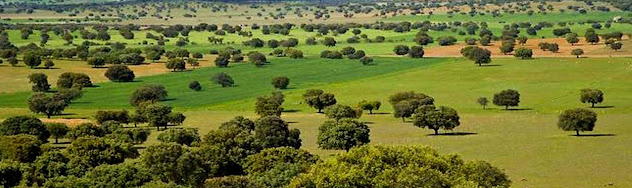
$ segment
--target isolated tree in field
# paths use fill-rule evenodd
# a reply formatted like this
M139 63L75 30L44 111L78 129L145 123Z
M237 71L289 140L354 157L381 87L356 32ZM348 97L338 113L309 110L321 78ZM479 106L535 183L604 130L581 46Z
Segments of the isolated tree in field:
M201 84L197 81L194 81L190 82L188 86L189 88L190 89L196 91L200 91L202 89Z
M311 107L318 109L318 113L321 113L322 111L325 107L333 105L337 103L337 102L334 95L330 93L326 93L322 90L318 89L312 89L305 91L307 92L303 94L303 98L306 104L307 104Z
M226 55L220 55L214 60L215 64L217 67L221 67L223 68L228 66L230 59L230 55L228 54L224 54Z
M580 41L580 39L578 37L577 33L569 33L568 35L567 33L565 40L572 45L574 45Z
M493 101L494 104L498 106L505 106L505 109L508 109L509 106L518 106L520 102L520 95L518 91L510 89L508 89L500 92L501 93L494 94Z
M250 52L248 55L248 60L253 63L258 67L261 67L267 63L268 63L266 56L258 52Z
M514 41L503 41L500 47L499 47L501 52L506 55L512 52L513 50L514 52L514 48L515 44L512 42Z
M519 36L521 37L517 37L516 39L518 43L518 44L523 45L525 45L527 43L528 39L528 37L524 36Z
M350 119L343 119L339 121L325 121L319 128L319 132L318 136L317 141L319 148L326 149L341 149L347 151L353 147L362 145L367 144L370 142L369 134L370 130L366 124L356 120Z
M601 90L586 88L588 89L584 89L580 90L580 101L583 103L591 103L591 107L594 108L595 106L595 104L602 103L604 99L604 94Z
M287 87L290 83L290 79L287 77L281 76L283 77L276 77L272 79L272 84L275 88L280 89L286 89Z
M485 109L489 101L488 100L486 97L480 97L477 99L477 103L482 106L483 109Z
M623 44L620 42L615 42L609 45L612 50L617 51L621 49Z
M55 139L55 144L59 143L58 140L60 138L64 138L69 131L70 130L68 126L66 124L60 123L48 123L50 124L46 124L46 128L50 133L51 137Z
M8 63L13 67L17 66L18 62L18 61L16 57L11 57L7 58Z
M145 102L154 102L161 101L166 99L168 95L168 92L165 87L161 85L151 84L149 85L145 85L138 88L132 93L130 100L130 104L133 106L137 106L142 103Z
M362 110L360 109L355 109L349 106L345 105L335 104L336 105L329 106L324 109L324 113L328 118L333 119L337 121L344 118L351 118L356 119L360 118L362 114Z
M364 110L368 110L372 115L374 110L379 110L379 109L381 106L381 102L379 101L368 101L364 100L360 102L359 102L357 106L361 109Z
M410 48L408 46L402 45L398 45L394 47L393 52L397 55L405 55L409 53Z
M52 60L48 59L49 60L45 60L44 66L46 69L50 69L51 68L55 65Z
M594 45L600 41L599 35L596 33L594 29L590 28L586 30L585 37L586 41Z
M256 113L262 117L274 115L275 116L280 116L283 110L282 105L284 101L284 95L280 92L273 92L271 96L263 96L257 97L255 105L255 113Z
M578 137L580 131L593 131L593 129L597 120L597 114L591 110L580 108L572 109L566 110L559 116L558 125L559 128L565 131L575 131Z
M169 59L165 65L167 69L171 69L175 72L176 71L182 71L186 69L186 64L184 60L183 59L175 58L171 58L173 59Z
M360 61L363 65L372 65L374 60L372 57L365 56L365 57L360 58L359 62Z
M46 142L50 135L42 121L35 117L31 116L14 116L6 119L0 123L0 137L5 136L23 134L33 135L37 137L40 141Z
M459 117L457 111L448 107L442 106L438 108L430 107L426 107L418 109L413 118L414 125L418 127L431 129L435 131L435 135L438 135L438 130L441 129L447 130L451 130L460 125Z
M187 63L193 67L195 68L199 66L200 64L198 59L196 58L189 58L188 60L187 58Z
M278 116L267 116L259 119L255 122L255 139L260 143L262 147L266 148L287 146L295 148L300 148L301 145L300 132L298 129L288 129L288 123L284 121Z
M34 52L28 52L24 55L23 60L24 64L25 64L31 68L34 68L40 65L42 61L40 56L38 53Z
M29 82L33 84L32 89L32 91L37 92L42 92L49 91L50 89L50 85L48 82L47 77L45 74L41 73L34 73L28 76L29 80Z
M483 48L477 47L469 47L471 48L466 47L467 49L461 51L463 56L473 61L480 66L482 66L482 64L487 64L491 62L491 52L488 50Z
M88 65L92 65L94 69L95 68L100 67L106 64L106 62L105 58L101 57L90 57L89 59L88 57L87 63Z
M323 44L328 47L331 47L336 46L337 42L336 41L333 37L325 37L323 41Z
M424 50L422 46L414 46L410 48L408 55L412 58L423 58L424 54Z
M548 46L548 50L554 53L557 53L559 50L559 45L556 43L550 43Z
M161 56L160 53L159 53L155 51L151 51L147 53L146 52L145 57L148 59L153 61L151 62L157 62L155 61L160 60Z
M217 84L222 86L223 87L230 87L234 86L234 80L228 74L224 73L216 73L211 79L213 82Z
M133 71L126 66L124 65L112 65L106 70L105 75L109 80L119 82L130 82L134 80L135 76Z
M584 53L583 49L574 49L571 51L571 55L577 56L576 57L576 58L580 58L580 56L584 54Z
M533 53L532 49L524 48L520 48L516 50L514 54L515 57L523 59L527 59L532 58L533 54Z
M44 113L49 119L52 115L59 114L69 105L63 100L57 100L50 97L43 93L36 93L31 96L30 96L28 100L28 104L29 110L30 110L35 113Z

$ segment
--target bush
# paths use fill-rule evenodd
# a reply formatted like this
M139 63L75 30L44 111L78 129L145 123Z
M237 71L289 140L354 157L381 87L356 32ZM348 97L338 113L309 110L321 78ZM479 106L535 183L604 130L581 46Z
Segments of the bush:
M119 82L132 82L135 77L133 71L126 66L122 65L112 65L106 70L105 75L109 80Z
M409 56L412 58L422 58L424 55L424 51L422 46L414 46L410 48L409 52Z
M232 87L234 84L233 78L228 75L229 74L223 73L218 73L212 77L212 81L216 83L217 84L221 85L223 87Z
M402 45L398 45L394 47L393 52L397 55L405 55L409 53L409 49L410 50L408 46Z
M201 84L197 81L194 81L190 82L188 86L189 88L190 89L196 91L200 91L202 89Z
M290 83L290 79L287 77L276 77L272 79L272 84L275 88L280 89L286 89L287 87Z
M161 85L151 84L149 85L145 85L138 88L136 90L132 95L130 99L130 103L134 106L138 106L140 103L148 101L154 102L161 101L166 99L168 95L168 93L165 87Z
M373 58L366 56L361 58L360 57L360 62L364 65L372 65L374 60Z
M457 39L456 38L451 36L446 36L448 37L442 37L438 38L438 44L441 46L446 46L455 44L457 41Z
M520 48L516 50L515 51L514 56L518 58L525 59L532 58L533 54L532 49L524 48Z

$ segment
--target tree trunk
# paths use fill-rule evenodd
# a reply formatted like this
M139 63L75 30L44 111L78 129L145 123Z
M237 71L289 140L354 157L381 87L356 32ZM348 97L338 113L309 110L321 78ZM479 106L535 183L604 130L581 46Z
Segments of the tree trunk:
M592 108L596 107L595 106L595 103L592 103L591 109Z
M368 110L370 111L370 114L372 114L372 110Z
M402 122L405 122L405 117L402 117Z
M438 129L434 129L435 135L438 135Z
M318 113L321 113L321 110L323 109L319 108L318 111Z
M55 144L58 144L58 138L55 138Z
M579 136L579 130L576 129L576 136Z
M157 127L157 131L160 131L160 127L158 125Z
M50 113L46 113L48 119L49 118L50 119L51 118L51 114Z
M482 105L483 109L485 110L486 109L486 105Z
M508 110L508 105L507 106L506 104L505 109Z

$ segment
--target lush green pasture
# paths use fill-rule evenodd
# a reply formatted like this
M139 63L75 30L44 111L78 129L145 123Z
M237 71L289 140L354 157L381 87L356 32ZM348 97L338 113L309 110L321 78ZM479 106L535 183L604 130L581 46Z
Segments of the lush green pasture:
M128 107L127 97L138 86L150 83L164 84L170 92L170 100L165 102L176 107L176 111L183 111L187 117L184 126L199 128L201 134L217 128L220 123L238 115L256 118L253 113L254 97L274 91L268 82L270 77L282 75L289 76L292 80L291 88L285 91L286 97L284 108L289 111L282 116L293 127L300 128L304 149L324 156L337 152L318 149L316 142L318 127L326 118L301 102L301 95L305 89L320 88L333 93L341 104L353 105L362 99L383 101L383 107L373 115L366 114L360 119L370 124L372 144L403 145L419 144L430 145L445 153L458 153L468 159L486 160L505 170L514 182L514 187L600 187L611 183L616 187L632 187L632 167L628 161L632 159L632 151L628 143L632 142L631 130L632 95L632 62L627 58L540 58L522 61L511 58L496 58L491 66L479 67L461 58L428 58L420 60L405 58L377 58L377 66L362 66L356 61L323 60L319 59L291 60L274 58L271 65L264 68L257 68L249 64L238 64L226 69L206 68L185 72L138 78L139 82L129 83L98 83L99 87L86 89L85 96L70 107L66 112L73 115L60 117L89 117L98 109L116 109ZM387 98L392 92L411 90L427 93L436 99L436 104L454 107L461 114L461 125L453 131L467 134L460 136L430 136L432 131L417 128L392 116ZM556 126L556 116L564 109L589 106L578 101L578 91L585 87L599 88L606 93L606 101L594 110L600 115L595 130L586 137L574 137L572 133L560 131ZM510 88L521 91L521 104L518 110L507 111L493 106L484 111L475 102L479 96L492 97L493 93ZM0 94L0 117L27 113L24 100L29 93ZM223 70L234 77L238 86L233 88L220 88L211 84L209 80L210 75ZM202 92L194 92L187 89L186 84L193 79L202 81L204 88Z
M252 98L264 94L268 94L274 90L270 83L272 78L278 76L287 76L292 80L289 91L302 90L311 87L348 81L416 68L434 64L445 60L439 59L430 59L414 60L399 58L377 58L374 66L365 66L356 60L330 60L315 58L293 60L285 58L270 59L271 63L263 68L258 68L251 64L234 64L228 68L205 68L183 72L174 72L162 75L138 78L133 83L121 83L111 82L98 84L98 87L85 89L84 97L78 100L71 108L124 108L129 107L128 99L130 95L137 87L147 84L162 84L168 89L170 94L167 103L179 108L204 107L240 99ZM5 95L0 101L0 106L9 107L24 107L28 96L30 92L19 92ZM211 83L211 76L220 72L226 72L234 78L237 87L225 88ZM203 91L197 92L187 88L189 82L199 80L203 85Z

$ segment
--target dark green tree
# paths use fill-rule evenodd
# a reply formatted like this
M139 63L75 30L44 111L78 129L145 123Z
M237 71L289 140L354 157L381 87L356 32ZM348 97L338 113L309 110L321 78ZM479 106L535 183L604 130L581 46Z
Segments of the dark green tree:
M33 92L45 92L50 90L50 85L48 82L47 77L45 74L41 73L33 73L28 76L29 80L29 82L33 84L32 89Z
M493 101L494 104L498 106L505 106L505 109L508 109L509 106L518 106L520 102L520 95L518 91L510 89L508 89L500 92L501 93L494 94Z
M580 108L575 109L566 110L559 116L558 125L559 128L565 131L575 131L578 137L580 131L593 131L595 124L597 120L597 114L591 110Z
M112 65L106 70L105 75L109 80L119 82L130 82L134 80L135 76L133 71L126 66L124 65Z
M149 85L145 85L138 88L132 94L130 100L130 104L133 106L138 106L140 103L149 101L150 102L156 102L164 100L168 97L168 92L164 86L160 85L151 84Z
M212 81L217 84L222 86L223 87L233 87L234 85L234 80L228 74L221 72L223 73L218 73L216 74L212 77Z
M300 148L301 145L300 132L298 129L289 129L287 122L283 121L280 117L276 116L267 116L259 119L255 122L255 139L260 143L262 147L266 148L288 146L296 148Z
M591 107L594 108L595 106L595 104L602 103L604 99L604 94L601 90L586 88L588 89L584 89L580 90L580 101L583 103L591 103Z
M367 125L359 121L351 119L343 119L338 121L332 121L330 120L323 123L319 128L319 134L317 140L319 147L325 149L341 149L347 151L353 147L370 143L369 134L370 131Z
M309 89L311 90L307 90L303 95L303 98L306 104L307 104L311 107L318 109L318 113L321 113L324 108L328 106L334 105L337 102L334 95L330 93L326 93L322 90L318 89Z
M66 124L60 123L48 123L50 124L46 124L46 128L49 133L50 131L50 135L55 139L55 144L59 143L58 140L60 138L64 138L69 131L70 130L68 126Z
M438 130L441 129L447 130L451 130L460 125L459 117L457 111L451 108L443 106L437 108L431 107L423 107L417 110L413 118L414 125L421 128L426 128L434 130L436 136L438 134Z
M275 88L280 89L286 89L287 87L290 83L290 79L288 77L282 76L280 77L276 77L272 79L272 84Z

